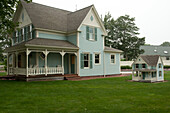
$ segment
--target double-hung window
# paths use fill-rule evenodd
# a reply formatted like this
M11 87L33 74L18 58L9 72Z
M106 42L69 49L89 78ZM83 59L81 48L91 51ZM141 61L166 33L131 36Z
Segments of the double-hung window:
M98 65L100 64L100 54L99 53L95 53L95 64Z
M84 68L89 68L89 54L84 54Z
M92 27L86 26L86 39L89 40L93 41L97 41L97 28L96 27Z
M84 69L91 69L93 67L92 60L92 54L88 53L81 53L81 68Z
M115 64L115 55L113 54L112 53L110 57L111 61L111 64Z

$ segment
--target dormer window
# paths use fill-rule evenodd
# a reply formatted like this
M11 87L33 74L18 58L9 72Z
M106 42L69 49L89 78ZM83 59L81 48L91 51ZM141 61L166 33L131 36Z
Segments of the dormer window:
M160 62L159 64L159 68L162 68L162 66Z

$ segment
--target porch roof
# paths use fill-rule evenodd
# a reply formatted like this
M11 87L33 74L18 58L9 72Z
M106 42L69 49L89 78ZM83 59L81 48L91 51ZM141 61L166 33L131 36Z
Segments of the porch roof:
M106 45L104 51L107 52L122 53L123 51L113 48L107 47L106 47Z
M156 72L156 69L134 69L134 71L147 72Z
M11 47L6 48L5 51L6 52L15 51L13 50L23 49L27 47L42 47L49 48L53 48L57 49L55 48L63 49L61 48L66 49L79 49L78 47L71 43L65 40L48 39L41 38L35 38L24 42L22 42L19 44L15 45Z

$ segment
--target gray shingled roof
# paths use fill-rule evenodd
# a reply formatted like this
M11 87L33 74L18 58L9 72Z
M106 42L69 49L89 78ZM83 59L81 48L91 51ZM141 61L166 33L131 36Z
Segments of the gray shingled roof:
M148 65L152 66L156 66L158 62L160 56L158 55L141 55L141 57Z
M15 50L23 48L26 48L26 46L36 46L45 47L49 47L64 48L75 49L79 49L78 47L71 43L65 40L48 39L40 38L34 38L36 39L32 39L28 41L23 42L19 44L15 45L11 47L9 47L5 49L6 52Z
M166 56L170 56L170 47L166 46L155 46L151 45L153 46L142 46L139 48L144 50L145 52L142 54L145 55L155 55Z
M104 51L107 52L113 52L118 53L122 53L123 51L113 48L107 47L105 45L105 47Z
M65 32L71 32L76 31L89 11L90 10L92 6L87 7L83 9L73 12L68 11L43 5L36 3L33 2L29 3L24 2L26 1L21 0L21 3L26 10L32 22L35 27L36 28L40 28L54 30Z

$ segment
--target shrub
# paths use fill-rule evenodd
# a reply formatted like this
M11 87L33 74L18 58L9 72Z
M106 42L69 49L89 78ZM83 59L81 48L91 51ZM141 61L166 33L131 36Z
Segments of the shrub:
M164 65L164 69L169 69L170 67L170 65Z
M132 69L132 67L130 66L121 66L121 69Z

